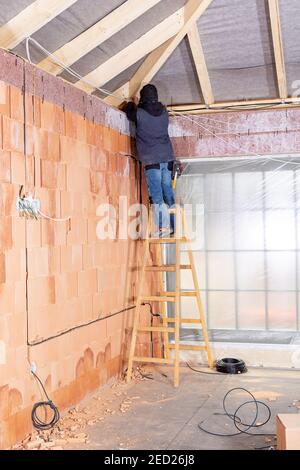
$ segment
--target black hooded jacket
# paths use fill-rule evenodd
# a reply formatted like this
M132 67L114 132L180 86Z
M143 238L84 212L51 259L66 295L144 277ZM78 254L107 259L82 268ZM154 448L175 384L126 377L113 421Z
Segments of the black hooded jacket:
M139 160L145 165L150 165L172 161L174 160L174 155L172 146L168 132L169 120L168 111L158 100L158 96L156 88L152 85L146 85L141 91L141 98L137 107L134 102L129 102L124 110L129 120L135 123L136 127L136 136L137 152Z

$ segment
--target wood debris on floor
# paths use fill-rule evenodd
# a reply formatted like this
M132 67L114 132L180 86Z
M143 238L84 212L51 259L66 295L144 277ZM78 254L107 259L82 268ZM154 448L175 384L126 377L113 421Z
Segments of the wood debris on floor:
M88 406L78 405L64 413L59 422L53 429L43 431L35 430L20 443L12 447L15 450L63 450L66 445L73 444L89 444L88 427L104 421L106 417L116 414L124 414L129 411L134 401L139 400L139 396L129 397L127 395L128 386L123 376L119 381L114 383L109 387L105 387L92 397L94 399L88 400ZM144 380L151 378L151 372L145 367L142 366L135 369L133 378L131 385Z

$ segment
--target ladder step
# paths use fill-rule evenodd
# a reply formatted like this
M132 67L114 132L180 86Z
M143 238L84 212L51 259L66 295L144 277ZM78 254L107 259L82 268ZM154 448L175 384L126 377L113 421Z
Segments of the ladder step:
M195 291L180 291L179 294L179 296L184 297L193 297L197 296L197 292ZM176 295L176 293L172 291L164 291L166 292L161 292L161 295L164 296L171 297L175 297Z
M176 270L176 265L164 265L160 266L148 266L144 269L147 271L166 272L175 272ZM180 269L191 269L191 265L180 265Z
M150 301L157 302L175 302L175 298L173 298L168 296L164 296L158 295L160 296L145 296L141 298L142 302L152 302Z
M183 324L202 324L202 321L200 319L184 318L180 318L180 323ZM176 323L176 319L174 318L168 318L167 321L169 323Z
M140 332L162 332L175 333L175 328L165 327L139 327L138 330Z
M133 357L133 361L136 362L154 363L169 364L174 364L174 360L172 359L157 358L145 357L135 357L137 356Z
M176 238L149 238L149 242L152 243L160 244L169 243L176 243ZM177 239L177 240L182 243L186 243L190 241L188 239L187 237L183 237L179 239Z
M206 350L209 349L205 346L192 345L184 344L179 344L179 349L182 350L192 350L197 351ZM170 344L169 347L171 349L175 349L175 344Z

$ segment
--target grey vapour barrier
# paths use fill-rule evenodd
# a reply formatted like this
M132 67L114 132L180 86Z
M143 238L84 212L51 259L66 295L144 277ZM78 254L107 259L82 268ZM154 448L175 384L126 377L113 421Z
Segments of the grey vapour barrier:
M270 25L268 17L268 2L264 0L214 0L198 22L199 30L214 94L217 101L263 98L275 98L278 94ZM77 2L34 34L33 37L51 52L53 52L88 28L122 4L125 0L78 0ZM154 78L153 82L159 87L161 100L167 104L198 103L202 102L202 96L194 67L188 42L184 40ZM76 62L72 67L81 75L85 75L141 36L186 3L186 0L163 0L139 18ZM288 90L292 95L294 81L300 78L300 43L299 39L300 7L300 0L280 0L280 9L287 75ZM28 5L31 1L21 0L0 0L0 25L2 25ZM104 86L109 90L113 91L130 79L142 61L139 61ZM35 46L31 45L32 60L36 63L43 59L44 55ZM25 42L13 49L16 54L26 57ZM75 80L63 71L62 76L69 81Z

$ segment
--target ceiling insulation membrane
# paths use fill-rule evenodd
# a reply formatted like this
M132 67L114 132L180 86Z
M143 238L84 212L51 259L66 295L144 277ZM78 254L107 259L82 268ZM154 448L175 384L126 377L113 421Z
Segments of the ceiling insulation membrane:
M198 27L214 95L216 102L227 101L273 98L278 96L276 73L267 0L214 0L198 22ZM77 2L34 34L33 37L52 53L80 34L124 3L124 0L78 0ZM173 53L161 69L153 79L153 83L158 86L161 99L165 104L190 104L203 102L202 94L187 38L185 39ZM133 42L184 5L187 0L161 0L161 2L132 23L77 61L72 67L82 76L87 74ZM300 6L299 0L280 0L280 10L289 95L296 89L300 87L295 81L300 80L300 44L299 40ZM32 2L24 0L0 0L0 25L8 21ZM139 60L104 86L112 92L128 81L134 74L143 61ZM37 63L44 59L44 54L31 44L31 55L33 63ZM26 59L26 50L24 41L12 51ZM64 71L60 76L69 81L76 80Z

